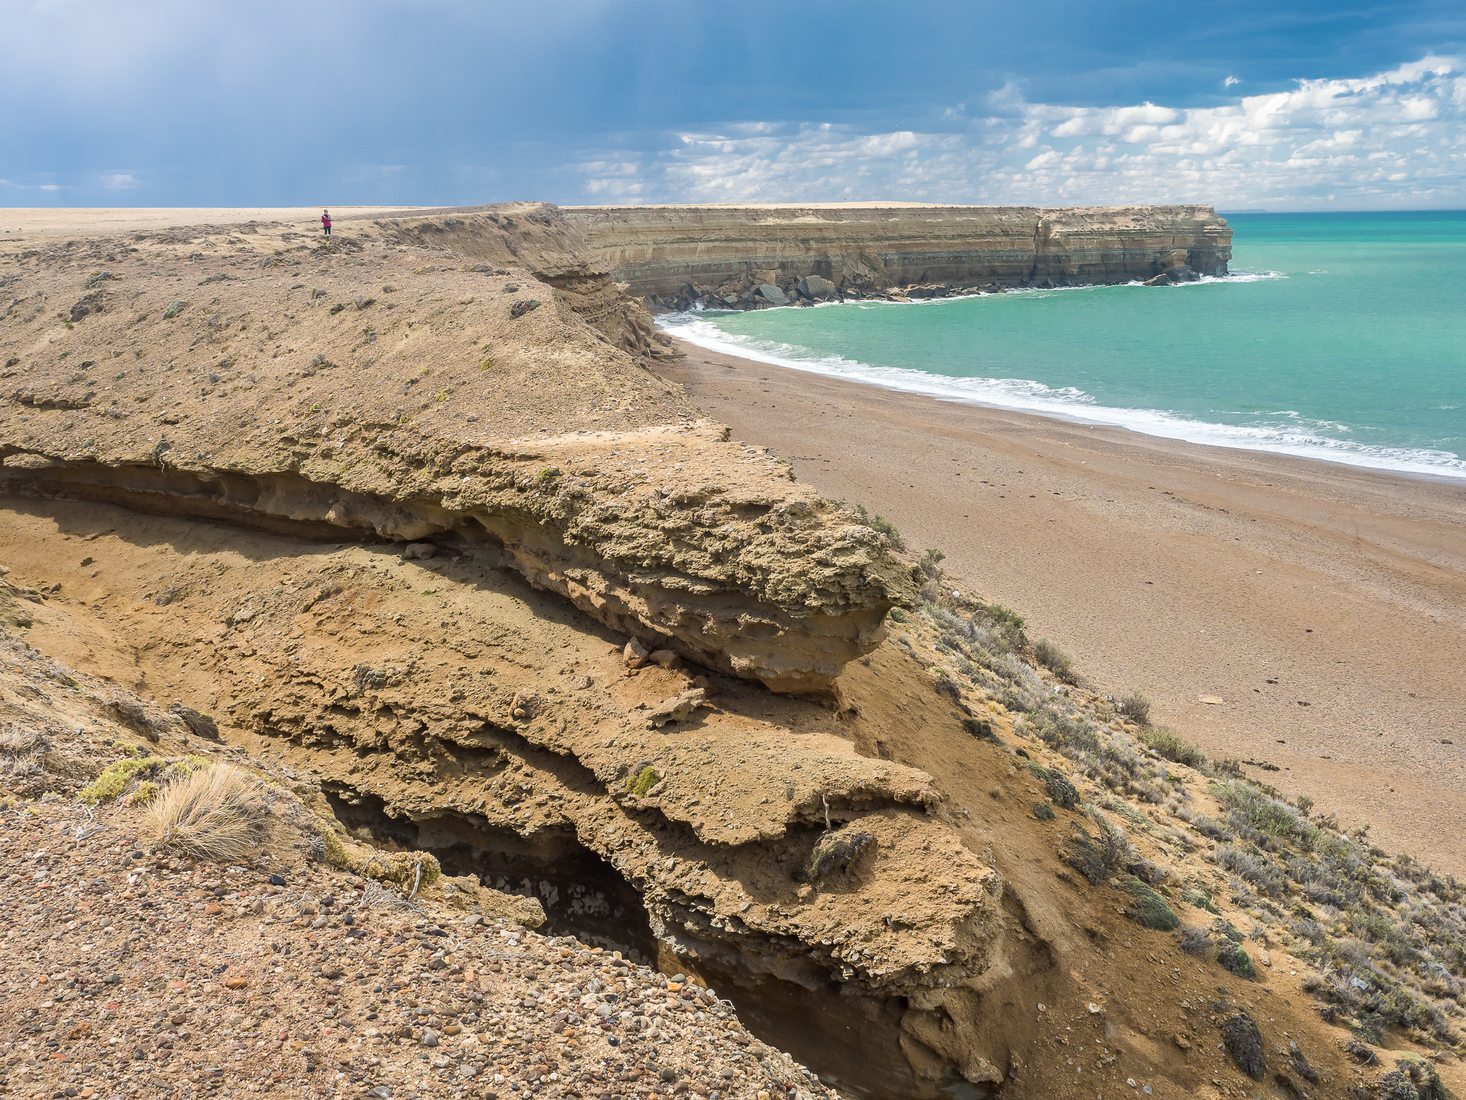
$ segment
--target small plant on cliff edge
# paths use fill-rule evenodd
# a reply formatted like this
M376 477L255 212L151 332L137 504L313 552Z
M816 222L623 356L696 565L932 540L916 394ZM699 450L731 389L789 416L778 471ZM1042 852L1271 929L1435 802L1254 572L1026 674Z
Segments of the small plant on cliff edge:
M894 548L898 550L905 550L905 544L899 532L893 524L880 515L873 515L862 505L856 505L856 512L863 523L885 536Z
M857 863L867 851L875 846L876 842L874 835L864 831L843 829L822 835L816 844L799 876L801 881L817 882L831 875L847 871Z
M627 792L636 797L644 797L661 781L661 777L655 768L649 765L644 767L637 773L627 779L626 786Z

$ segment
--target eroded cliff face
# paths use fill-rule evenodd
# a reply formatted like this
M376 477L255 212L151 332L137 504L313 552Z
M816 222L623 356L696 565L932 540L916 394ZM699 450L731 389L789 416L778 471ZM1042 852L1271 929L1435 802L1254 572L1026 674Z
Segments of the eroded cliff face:
M569 208L566 219L582 230L599 259L636 294L661 305L685 307L696 300L711 306L741 308L870 295L898 288L916 288L922 297L973 289L1125 282L1227 273L1232 231L1210 206L1044 208L895 205L791 206L689 206Z
M781 690L824 691L843 663L872 647L885 612L911 593L910 569L892 558L881 535L794 482L786 463L730 440L633 354L650 346L650 319L595 267L577 236L550 207L532 206L354 224L327 246L285 230L190 232L61 245L13 257L2 277L10 295L0 336L0 482L16 490L124 502L140 508L339 536L454 544L503 562L621 633Z

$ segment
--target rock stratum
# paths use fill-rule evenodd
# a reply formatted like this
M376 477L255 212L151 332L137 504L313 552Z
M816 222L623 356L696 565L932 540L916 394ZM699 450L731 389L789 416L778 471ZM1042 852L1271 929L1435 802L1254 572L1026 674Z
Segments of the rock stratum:
M824 691L845 661L869 649L887 610L910 595L909 570L888 557L876 532L793 482L787 463L732 442L637 357L653 347L650 320L592 261L577 234L548 206L376 221L328 246L249 233L143 234L135 242L22 252L2 280L12 297L2 313L5 399L13 410L0 433L0 480L18 487L214 518L408 542L474 543L611 627L707 664L787 690ZM152 252L175 246L187 257L179 276L155 280ZM49 291L40 286L68 269L68 283Z
M1231 228L1210 206L1168 206L1044 208L854 204L849 206L659 206L570 208L564 216L584 234L597 258L636 294L663 308L685 308L694 303L723 308L749 308L890 294L929 297L979 290L1141 281L1175 281L1226 274L1231 252Z
M1189 856L1204 841L1159 807L1167 799L1221 813L1204 777L1144 758L1155 800L1122 805L1095 780L1073 781L1033 714L1125 748L1104 759L1142 762L1132 725L1101 699L1037 674L1024 660L1022 635L847 506L817 498L772 454L737 443L655 372L655 330L576 225L551 206L525 205L338 219L334 241L264 221L9 243L0 254L0 561L0 631L27 639L0 668L0 701L64 696L51 750L7 735L0 745L6 775L29 775L76 730L103 756L118 718L169 757L195 751L200 729L325 803L341 829L386 854L429 853L458 880L535 899L550 928L712 987L756 1036L791 1053L845 1095L872 1100L1146 1094L1212 1100L1254 1085L1217 1039L1241 1017L1270 1043L1270 1095L1339 1095L1364 1079L1280 964L1270 980L1241 979L1183 951L1157 924L1142 928L1118 873L1145 875L1192 924L1224 912L1225 875ZM623 1041L623 1018L584 1005L554 1023ZM59 663L42 688L19 671L35 652ZM1112 848L1100 878L1075 851L1097 852L1095 836ZM1103 821L1100 803L1134 826L1134 847ZM732 1081L722 1095L757 1097L764 1086ZM149 792L133 786L115 827ZM462 1095L420 1084L400 1095ZM650 1096L655 1079L616 1094Z

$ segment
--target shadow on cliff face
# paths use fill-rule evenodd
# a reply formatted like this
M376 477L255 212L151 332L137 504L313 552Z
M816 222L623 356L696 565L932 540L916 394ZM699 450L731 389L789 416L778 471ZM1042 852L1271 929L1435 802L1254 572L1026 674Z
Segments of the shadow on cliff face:
M909 1038L902 1031L908 1008L905 998L865 996L823 974L781 958L746 957L678 930L665 929L659 939L640 894L628 880L578 840L570 828L544 830L528 838L452 811L418 820L390 814L382 798L337 782L326 782L322 789L338 821L384 845L432 852L450 875L474 874L485 886L538 900L546 914L545 932L575 938L669 973L690 973L733 1003L744 1026L766 1042L783 1049L833 1087L856 1100L907 1100L911 1098L979 1100L995 1094L963 1081L952 1067L945 1074L928 1066L924 1081L913 1071Z
M657 942L640 895L613 867L578 842L569 828L544 830L529 838L477 822L460 813L419 821L390 816L381 797L329 782L323 789L334 813L345 826L366 832L375 840L407 848L432 851L448 874L476 876L487 887L537 900L546 913L545 931L621 953L637 962L651 966L658 958Z

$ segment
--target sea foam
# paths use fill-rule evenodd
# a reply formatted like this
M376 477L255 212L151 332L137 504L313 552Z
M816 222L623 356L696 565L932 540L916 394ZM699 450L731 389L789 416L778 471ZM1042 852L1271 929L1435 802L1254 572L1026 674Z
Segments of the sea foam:
M1277 453L1374 469L1466 479L1466 461L1447 451L1366 444L1325 434L1329 430L1349 432L1349 426L1332 421L1310 419L1294 410L1275 410L1282 422L1246 425L1213 423L1157 409L1120 408L1099 404L1090 394L1073 387L1054 388L1032 379L993 377L953 377L904 368L874 365L836 355L824 355L794 344L729 333L696 311L662 316L657 322L666 332L702 348L759 362L943 399L1047 415L1077 422L1115 426L1144 434L1202 445ZM1210 285L1287 278L1278 272L1245 272L1178 286ZM1101 288L1065 288L1057 290L1010 291L1006 293L1050 294ZM908 304L863 302L845 304L846 308ZM943 299L909 303L924 306Z

